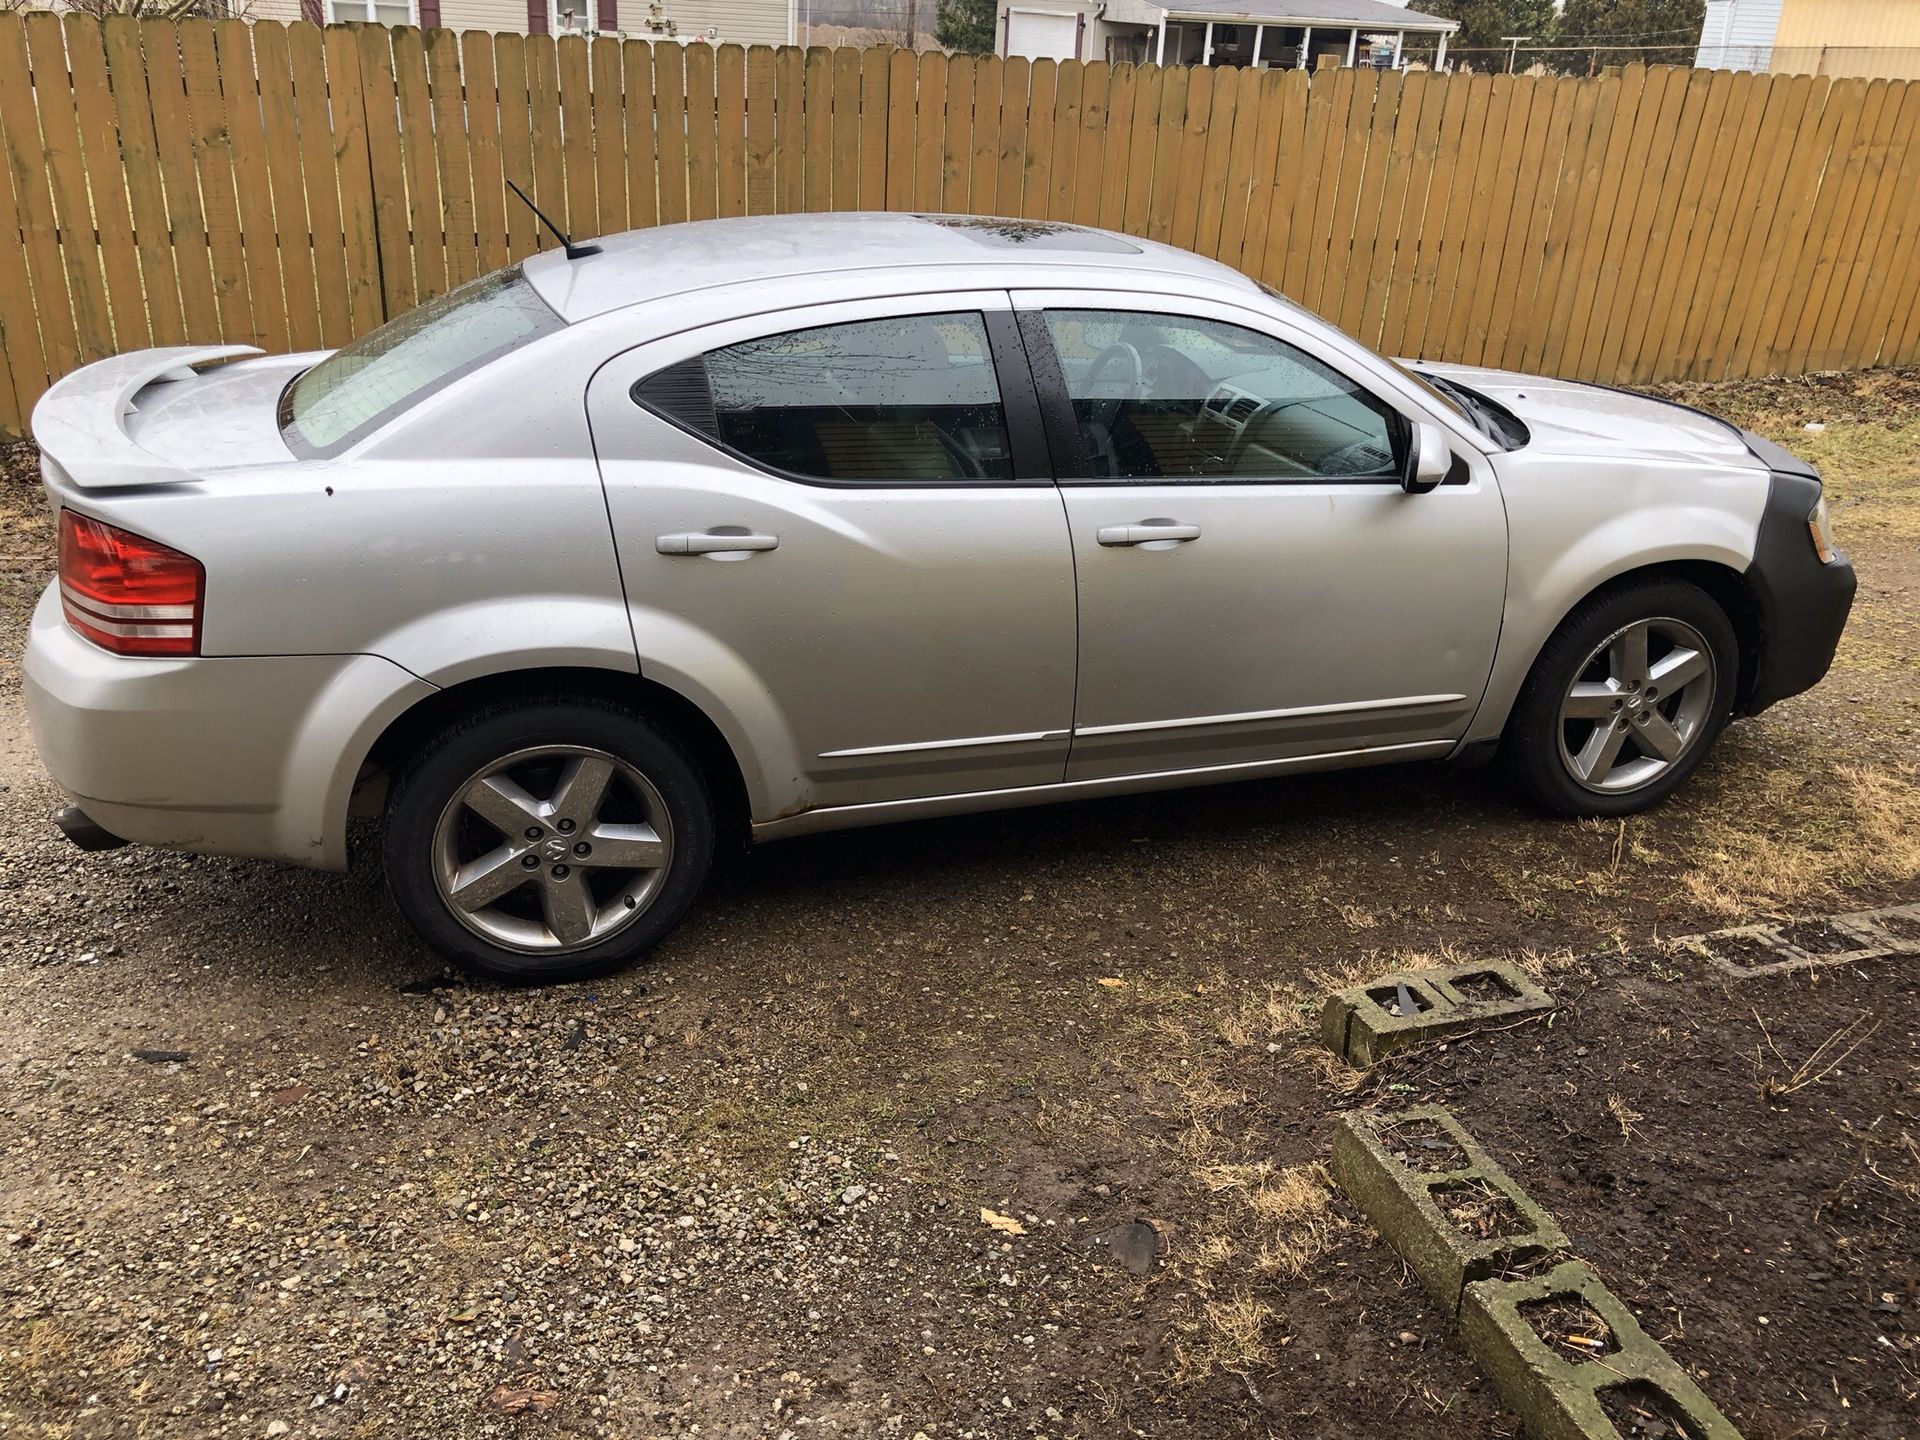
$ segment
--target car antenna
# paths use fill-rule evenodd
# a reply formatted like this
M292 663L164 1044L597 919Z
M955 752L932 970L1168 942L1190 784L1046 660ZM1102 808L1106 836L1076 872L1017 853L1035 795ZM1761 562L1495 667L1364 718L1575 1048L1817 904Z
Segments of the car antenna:
M517 183L510 178L505 178L505 183L528 207L543 224L561 241L566 257L571 260L601 253L601 247L591 243L576 243L543 212Z

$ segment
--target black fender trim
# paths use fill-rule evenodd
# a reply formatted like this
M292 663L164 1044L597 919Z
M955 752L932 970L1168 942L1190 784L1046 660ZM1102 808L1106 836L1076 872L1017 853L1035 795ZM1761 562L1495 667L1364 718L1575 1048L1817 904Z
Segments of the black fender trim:
M1778 701L1812 688L1827 674L1850 612L1858 581L1844 552L1823 564L1813 546L1807 523L1821 497L1822 484L1810 466L1763 438L1747 432L1745 439L1756 455L1773 467L1769 496L1757 533L1755 552L1745 577L1759 616L1761 629L1758 670L1741 710L1754 715Z

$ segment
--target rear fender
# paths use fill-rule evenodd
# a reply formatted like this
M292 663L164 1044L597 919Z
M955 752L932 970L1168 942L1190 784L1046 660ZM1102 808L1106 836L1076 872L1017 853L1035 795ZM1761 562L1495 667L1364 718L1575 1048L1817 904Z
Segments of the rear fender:
M755 822L810 805L790 725L769 691L733 649L665 610L628 609L617 600L535 594L437 611L382 637L374 650L438 688L525 671L579 668L640 675L680 695L714 722L738 763ZM379 730L366 737L369 748Z

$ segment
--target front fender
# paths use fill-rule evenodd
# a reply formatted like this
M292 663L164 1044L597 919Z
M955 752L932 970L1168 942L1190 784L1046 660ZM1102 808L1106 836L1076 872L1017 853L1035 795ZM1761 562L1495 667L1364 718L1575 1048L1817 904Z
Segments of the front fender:
M1508 509L1510 540L1508 590L1500 641L1485 697L1462 746L1497 738L1541 648L1572 609L1595 590L1630 572L1679 562L1712 563L1742 575L1751 564L1770 482L1765 471L1637 464L1633 467L1540 459L1501 474Z

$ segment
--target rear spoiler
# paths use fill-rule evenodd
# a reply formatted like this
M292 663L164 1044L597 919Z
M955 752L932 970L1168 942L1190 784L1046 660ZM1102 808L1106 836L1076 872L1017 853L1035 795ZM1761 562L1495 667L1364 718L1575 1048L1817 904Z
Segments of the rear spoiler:
M192 380L198 366L225 359L262 353L258 347L242 345L164 347L140 350L89 364L56 382L35 405L31 421L33 439L73 486L86 490L186 483L197 478L191 471L141 448L130 435L125 421L133 411L133 397L146 387L162 380Z

